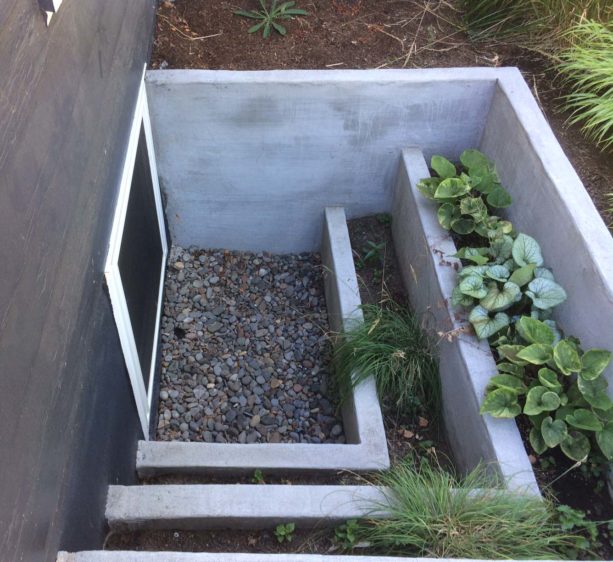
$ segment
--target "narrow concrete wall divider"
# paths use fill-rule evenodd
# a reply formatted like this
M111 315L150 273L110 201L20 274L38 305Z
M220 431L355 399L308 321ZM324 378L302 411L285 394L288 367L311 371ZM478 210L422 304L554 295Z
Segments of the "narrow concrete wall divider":
M464 333L466 319L459 318L450 303L450 299L460 261L452 257L457 250L449 234L438 223L435 204L421 195L415 186L419 180L430 175L428 167L420 148L403 149L394 195L392 227L395 247L405 287L415 311L423 316L427 327L439 341L439 367L443 397L443 417L456 462L465 471L484 461L500 476L510 489L540 495L538 486L515 420L493 418L479 414L480 404L490 377L496 372L495 362L487 342L480 342L472 335Z

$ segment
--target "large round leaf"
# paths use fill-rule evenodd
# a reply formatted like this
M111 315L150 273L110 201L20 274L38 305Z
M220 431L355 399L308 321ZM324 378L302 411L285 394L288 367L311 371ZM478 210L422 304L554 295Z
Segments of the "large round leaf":
M431 168L442 178L451 178L455 176L457 172L455 167L450 161L443 157L435 155L431 159Z
M546 367L544 367L538 370L538 377L540 384L556 392L560 392L562 390L562 386L558 379L558 375L552 370Z
M529 440L532 447L536 454L540 455L545 452L548 448L543 438L540 430L536 428L532 428L529 434Z
M486 272L486 276L496 281L502 282L506 282L509 277L510 273L506 267L502 265L492 265Z
M608 422L601 431L596 433L596 440L601 450L604 455L609 461L613 460L613 422Z
M518 395L525 394L527 391L527 387L518 377L508 374L500 374L492 377L489 381L489 385L494 388L501 388L512 392Z
M581 358L582 369L581 370L581 377L587 380L592 380L598 377L604 371L611 361L612 355L609 351L601 349L592 349L585 352Z
M525 361L518 357L518 353L524 348L524 346L518 345L501 345L496 348L501 357L503 357L512 363L519 365L527 365L529 362Z
M535 307L544 310L552 308L560 304L566 300L567 296L563 288L555 282L545 278L540 277L534 279L529 283L526 295L532 300Z
M505 310L515 303L520 298L521 294L520 288L512 282L506 282L501 291L496 283L491 283L488 288L488 291L485 297L480 301L480 305L487 310L494 312Z
M534 264L529 264L519 268L514 271L509 280L515 283L520 287L525 285L530 282L533 278L534 274L535 266Z
M488 413L494 417L503 418L513 418L521 413L521 407L518 402L518 398L517 394L505 389L498 388L487 392L481 407L480 412L482 414Z
M490 249L492 256L496 259L497 263L503 263L511 257L512 253L513 244L513 240L509 235L504 235L501 237L497 238L490 243Z
M552 358L552 347L549 345L535 343L528 346L518 352L516 357L535 365L541 365L549 362Z
M504 313L497 313L493 318L489 316L489 314L487 310L480 306L476 306L471 312L469 316L469 320L473 327L479 339L485 339L489 337L508 326L510 323L510 318Z
M565 419L568 424L576 428L593 431L599 431L603 428L603 424L591 410L579 408L567 415Z
M567 340L562 340L554 346L553 356L556 366L567 376L582 370L582 363L576 348L572 343Z
M447 230L451 230L451 222L455 219L460 217L460 213L458 207L453 203L447 202L440 205L437 211L437 217L440 225Z
M454 199L462 196L466 194L470 191L470 186L462 181L461 179L455 178L446 178L438 186L434 194L434 199Z
M592 380L588 381L579 376L577 379L577 386L584 399L593 407L603 410L608 410L613 407L613 403L606 393L606 389L608 385L606 380L602 376Z
M529 391L526 397L526 402L523 411L526 415L531 416L537 415L543 412L552 411L556 409L560 406L560 399L557 394L542 386L536 386Z
M543 260L540 247L536 240L529 236L523 233L520 233L515 240L513 244L512 254L515 261L519 266L525 266L529 264L533 264L536 266L540 266L543 264Z
M552 272L548 269L544 267L537 267L534 272L534 277L536 278L540 278L549 279L547 280L555 281L555 279Z
M590 453L590 444L588 439L585 435L578 431L570 431L565 439L561 442L561 448L565 455L575 461L580 462L584 461Z
M471 261L478 266L486 264L489 260L488 254L489 248L463 247L453 256L456 257ZM487 272L488 268L483 268L483 270L478 274L482 275Z
M530 343L537 343L549 345L551 346L554 342L554 334L551 328L543 322L528 316L522 316L516 323L515 325L521 337L526 341Z
M498 208L506 208L512 204L512 199L509 193L500 185L496 185L493 189L489 190L486 197L487 202L491 207Z
M441 178L425 178L420 180L417 184L417 188L423 195L429 199L434 199L434 195L438 186L442 182Z
M460 157L461 162L469 171L479 169L488 169L491 165L489 159L481 152L475 149L468 149L463 151Z
M458 285L452 290L451 302L453 306L471 307L473 305L474 301L472 297L463 294Z
M483 298L487 293L487 289L484 284L481 276L475 275L470 275L467 277L463 278L458 286L460 291L465 295L467 295L477 299Z
M487 217L488 212L485 204L480 197L463 197L460 202L460 210L463 215L468 215L472 216L475 220L482 220Z
M463 217L456 218L451 221L451 229L455 232L461 235L465 235L469 234L474 231L475 227L475 222L473 218L467 217L461 216Z
M547 446L552 448L558 446L567 436L568 432L566 422L559 420L554 420L548 415L541 423L541 433L544 441Z
M523 377L525 373L525 369L523 366L505 362L497 363L497 368L499 372L504 373L508 373L518 377Z
M475 274L476 275L484 276L489 267L490 266L478 265L470 265L464 267L459 271L458 276L461 278L471 275ZM459 251L454 257L462 257Z

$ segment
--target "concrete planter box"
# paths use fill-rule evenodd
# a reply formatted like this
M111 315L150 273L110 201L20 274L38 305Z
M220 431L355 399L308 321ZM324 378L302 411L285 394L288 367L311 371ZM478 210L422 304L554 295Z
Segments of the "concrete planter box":
M455 273L447 256L455 252L450 240L439 229L432 207L415 196L414 183L428 171L424 161L439 153L456 160L465 148L478 148L496 162L502 181L515 199L507 214L517 228L537 238L557 280L568 292L568 301L556 309L556 319L566 332L579 336L586 347L611 347L613 336L613 240L560 147L519 72L515 69L452 69L368 71L280 71L258 72L198 71L150 71L146 80L161 186L164 193L171 237L178 245L279 252L326 251L325 217L339 219L338 211L323 212L326 207L343 207L348 218L383 212L394 214L394 237L407 288L415 308L432 316L434 330L447 333L460 325L448 304ZM465 334L441 345L441 362L445 404L445 420L458 464L465 469L486 461L514 488L538 493L533 474L514 422L479 416L478 409L487 380L495 371L492 357L486 345ZM342 462L327 461L323 445L274 445L274 460L260 444L241 455L239 445L226 446L238 460L216 458L221 448L204 451L202 444L141 443L138 466L142 475L176 470L184 450L193 455L185 470L262 468L264 459L281 469L317 467L320 460L302 461L317 455L330 468L342 468ZM348 460L357 444L340 446ZM381 446L374 457L381 467L386 456ZM421 152L403 150L416 145Z

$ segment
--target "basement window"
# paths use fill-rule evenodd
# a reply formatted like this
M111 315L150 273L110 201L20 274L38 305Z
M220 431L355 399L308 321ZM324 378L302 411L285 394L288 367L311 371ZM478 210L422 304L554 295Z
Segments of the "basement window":
M166 258L168 251L166 233L144 82L142 82L139 93L125 160L105 271L114 314L144 436L148 438L153 383L155 373Z

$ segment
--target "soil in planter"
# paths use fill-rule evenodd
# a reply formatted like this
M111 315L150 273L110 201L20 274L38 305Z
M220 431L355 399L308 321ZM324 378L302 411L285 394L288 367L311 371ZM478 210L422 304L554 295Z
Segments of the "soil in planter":
M320 258L318 254L275 255L173 247L169 261L161 331L162 349L162 368L157 439L227 443L285 442L316 443L344 443L343 425L336 413L336 404L329 382L330 345Z
M598 559L607 560L613 560L613 538L606 522L613 520L613 502L607 489L605 468L589 463L580 466L564 455L558 447L541 455L537 455L533 450L529 441L529 433L532 425L524 417L520 416L517 421L523 441L532 463L536 478L540 488L546 495L550 495L556 504L569 506L586 514L586 519L599 523L598 528L598 537L596 541L591 541L591 548Z
M394 249L391 228L391 216L387 214L377 214L347 221L362 303L368 304L384 304L390 300L410 307L404 288ZM397 463L410 454L427 455L437 459L441 465L452 469L452 457L451 450L445 438L441 421L435 412L421 411L420 415L410 416L398 413L395 408L391 407L386 397L381 397L382 407L390 457L392 465Z
M334 529L297 529L290 542L279 543L271 529L238 531L234 530L186 531L144 531L109 534L105 544L105 550L164 551L190 552L293 553L318 554L338 553L339 548L334 539Z

